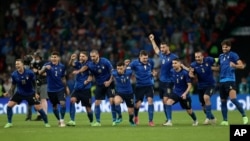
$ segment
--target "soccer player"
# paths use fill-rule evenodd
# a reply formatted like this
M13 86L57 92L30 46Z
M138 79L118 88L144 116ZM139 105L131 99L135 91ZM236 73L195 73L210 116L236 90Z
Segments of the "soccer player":
M34 62L31 63L31 67L33 71L36 75L37 91L38 92L42 107L46 114L47 114L48 109L48 105L47 101L48 99L47 86L46 73L44 73L41 75L38 74L38 71L42 69L42 68L45 63L45 62L39 54L40 53L35 53L34 56ZM41 120L41 116L38 112L35 121L39 121Z
M25 70L23 61L21 59L17 59L15 62L16 69L11 75L12 80L12 84L10 89L6 94L5 92L4 96L11 96L11 97L7 105L7 115L8 123L3 127L5 128L9 128L13 126L12 121L13 113L12 109L15 105L20 103L22 100L26 100L27 101L29 105L34 105L35 109L39 112L41 116L44 121L45 125L45 127L50 127L50 125L48 123L48 119L46 114L42 108L42 107L39 100L39 96L36 92L36 80L35 75L33 71L29 69L26 69ZM15 90L16 88L16 92Z
M54 52L51 53L49 62L45 63L41 70L39 72L40 75L46 72L47 78L47 90L49 99L53 107L53 112L55 116L58 121L59 127L65 127L64 118L66 110L66 102L65 93L68 94L69 92L69 88L67 87L66 80L66 74L65 67L61 62L60 64L60 59L59 52L54 51ZM60 115L59 113L58 104L60 105Z
M207 125L209 124L213 124L217 121L216 120L211 110L211 104L210 97L213 95L215 87L215 82L213 74L213 69L215 68L214 63L215 65L215 59L211 57L207 56L208 57L204 57L202 52L201 51L197 51L196 53L195 51L195 61L192 62L190 66L189 72L189 76L192 78L194 78L196 76L198 80L198 88L199 100L203 109L204 113L206 114L206 118L203 124Z
M135 124L133 120L134 116L134 100L133 89L131 83L131 79L130 81L133 72L132 71L132 70L128 68L126 70L127 65L125 64L125 60L124 62L118 62L116 66L116 69L113 70L112 73L114 79L115 85L115 89L116 93L114 99L115 107L115 111L116 111L118 115L118 119L116 120L116 124L120 123L122 120L122 116L120 104L123 102L125 102L128 109L129 119L130 124L131 126L135 126Z
M238 69L242 69L246 68L239 56L236 52L231 51L231 41L226 39L221 42L222 50L222 54L219 55L219 61L218 59L219 69L219 73L220 79L219 77L220 89L221 107L222 117L223 115L223 120L220 125L225 125L225 126L229 125L228 120L227 114L228 112L227 105L227 101L228 97L230 98L231 102L235 105L242 116L243 118L243 124L247 124L248 122L248 118L242 106L237 99L236 90L237 86L236 85L235 70Z
M101 126L101 109L100 107L101 101L105 99L105 97L106 95L109 99L112 115L112 125L116 125L117 117L115 110L114 97L114 86L113 79L111 74L113 69L113 67L110 61L107 59L99 56L99 54L97 50L92 50L90 53L91 62L84 66L79 70L74 73L76 74L85 71L88 67L95 79L96 86L95 95L95 111L96 122L91 125L94 126Z
M167 113L166 111L167 103L166 103L169 96L172 92L173 87L173 83L171 71L172 67L172 60L178 58L178 56L170 51L168 44L166 42L162 42L160 45L160 50L156 43L154 39L154 35L150 33L149 38L150 40L152 45L155 52L160 58L161 64L160 68L159 83L159 95L162 100L163 104L164 114L165 112L166 122L162 124L165 125L166 125L167 121Z
M197 126L198 125L198 121L195 114L192 109L191 104L192 101L189 93L191 88L192 88L191 78L189 76L189 72L181 67L181 61L177 58L172 61L173 66L172 73L174 84L173 94L169 95L169 97L167 101L167 105L166 110L167 108L167 114L168 120L166 124L166 126L172 126L172 105L176 104L178 102L180 103L181 107L187 111L187 112L191 117L193 121L193 126Z
M147 98L148 106L148 115L149 121L148 125L151 126L155 126L154 121L153 123L154 107L153 102L154 90L153 86L154 84L153 73L154 63L151 58L150 60L148 57L148 53L144 50L141 50L139 54L139 58L135 60L132 61L129 65L129 66L134 72L136 78L135 95L135 101L136 99L134 110L135 115L134 120L135 124L138 124L139 122L138 113L139 115L139 109L145 97Z
M74 126L76 125L75 120L75 114L76 110L75 107L75 103L77 103L81 102L81 105L86 107L87 115L90 123L92 124L93 120L93 113L91 107L91 93L90 89L92 85L91 83L92 79L92 78L91 74L89 70L84 71L84 72L76 74L75 83L73 91L71 94L70 105L70 118L71 120L66 124L69 126ZM88 53L84 51L81 51L79 54L79 60L77 60L77 56L76 54L72 54L69 63L72 66L77 70L81 69L82 67L88 63L89 63L88 58Z

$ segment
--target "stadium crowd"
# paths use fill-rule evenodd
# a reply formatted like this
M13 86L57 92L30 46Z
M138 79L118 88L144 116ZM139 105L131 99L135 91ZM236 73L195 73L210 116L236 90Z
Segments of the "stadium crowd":
M95 49L100 50L100 55L109 59L114 66L120 60L137 58L140 50L147 50L156 63L155 67L159 68L159 59L154 53L152 46L148 38L148 33L154 33L157 44L163 41L169 42L172 51L182 58L184 64L188 65L193 61L194 51L197 50L204 51L208 55L216 58L219 54L219 49L216 43L221 42L219 38L227 22L232 20L227 15L227 11L232 3L231 1L223 0L196 0L192 1L180 0L116 0L57 0L59 1L43 0L36 1L30 0L12 0L4 12L4 32L0 34L0 76L3 89L8 89L10 82L10 74L15 68L15 59L20 58L24 58L27 54L39 53L44 60L47 60L51 52L56 50L60 52L61 58L61 62L67 66L67 61L72 53L77 53L81 50L89 51ZM69 66L67 72L72 71ZM69 74L68 78L72 77Z

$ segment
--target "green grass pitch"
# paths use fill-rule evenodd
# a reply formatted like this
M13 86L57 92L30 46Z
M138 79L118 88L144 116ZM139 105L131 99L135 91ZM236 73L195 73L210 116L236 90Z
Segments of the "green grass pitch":
M111 117L111 113L102 113L101 117L102 125L101 127L91 127L89 124L86 113L80 113L76 114L76 121L77 125L74 127L66 127L64 128L58 127L57 122L53 114L49 114L49 122L52 127L50 128L45 128L43 122L44 121L24 121L26 115L22 114L14 114L13 119L13 127L6 129L3 128L7 120L6 118L6 114L0 114L0 139L3 141L85 141L154 141L229 141L229 126L220 126L219 124L222 118L220 111L213 111L213 112L217 119L217 125L202 125L205 118L204 112L200 111L195 111L200 124L194 128L192 125L192 121L185 111L173 111L173 126L171 127L161 126L165 119L163 113L164 112L155 112L154 119L156 126L154 127L148 127L148 119L147 112L140 112L139 114L140 122L138 126L134 127L130 127L128 120L128 115L125 111L123 114L123 122L116 126L112 126ZM242 124L242 118L238 111L229 111L228 116L230 124ZM65 122L69 121L69 114L67 113L65 117ZM246 111L249 118L250 116L250 111ZM37 115L33 114L33 118Z

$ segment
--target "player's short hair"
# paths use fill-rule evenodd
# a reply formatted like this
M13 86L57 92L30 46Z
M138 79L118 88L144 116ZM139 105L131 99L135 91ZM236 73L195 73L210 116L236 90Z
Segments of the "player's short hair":
M54 51L50 54L53 55L60 56L59 52L55 51Z
M222 41L221 43L222 47L224 45L231 46L231 40L227 39L226 39Z
M80 54L84 54L84 55L88 56L88 52L86 51L80 51L79 55Z
M120 61L116 63L116 66L124 66L125 65L124 61Z
M139 55L142 56L148 56L148 52L145 50L141 50Z
M164 41L159 44L169 46L169 43L165 41Z

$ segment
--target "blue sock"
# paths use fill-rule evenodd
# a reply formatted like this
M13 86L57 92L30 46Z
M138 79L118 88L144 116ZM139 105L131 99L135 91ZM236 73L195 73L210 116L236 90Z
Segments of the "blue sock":
M61 106L60 109L61 119L65 119L64 118L66 111L66 107L65 106Z
M76 111L75 107L75 103L70 103L70 119L73 121L75 121L75 113Z
M111 104L111 108L112 116L112 121L116 121L116 105L115 104Z
M211 119L212 119L211 114L211 105L207 105L205 106L206 110L206 118Z
M193 111L190 115L194 122L195 120L196 122L197 118L194 112ZM207 112L207 111L206 110L206 112Z
M226 101L221 101L221 110L224 122L225 121L229 120L227 118L227 111L228 113L227 105L227 101L225 100Z
M93 112L88 112L87 115L90 122L91 124L93 121Z
M231 102L236 106L238 110L244 118L245 115L246 117L245 111L244 111L242 106L237 99L231 99Z
M137 116L138 118L139 108L134 107L134 115L136 118Z
M115 105L115 110L117 113L119 118L122 118L121 109L120 103L119 105Z
M41 116L44 121L45 125L46 124L48 123L48 119L46 114L45 113L43 109L41 109L37 111L39 112Z
M96 121L100 123L100 118L101 112L100 105L96 105L95 108L95 113Z
M172 105L166 105L167 118L170 122L172 119Z
M53 109L53 112L55 116L57 119L58 120L60 120L59 113L58 109Z
M8 105L7 110L7 115L8 123L12 123L12 119L13 115L12 107L9 107Z
M149 122L153 121L154 111L154 105L152 104L150 105L148 105L148 112Z
M164 107L164 111L166 119L166 122L168 120L167 111L167 104L163 104L165 105L162 107Z

